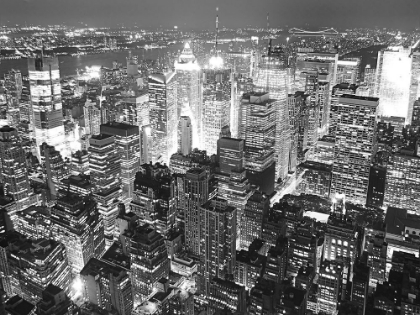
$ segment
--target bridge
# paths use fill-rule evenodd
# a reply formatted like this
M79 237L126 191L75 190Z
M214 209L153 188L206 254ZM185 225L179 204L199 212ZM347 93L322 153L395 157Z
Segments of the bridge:
M304 30L296 28L293 28L289 30L289 33L293 35L291 36L299 36L297 37L306 36L321 36L336 37L341 36L341 33L339 32L333 28L328 29L319 31L312 31Z

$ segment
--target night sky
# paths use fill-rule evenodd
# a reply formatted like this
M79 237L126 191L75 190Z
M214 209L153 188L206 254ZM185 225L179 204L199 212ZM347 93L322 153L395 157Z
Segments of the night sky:
M272 27L289 25L296 26L305 26L311 28L327 26L344 27L387 27L405 29L412 29L420 26L420 0L265 0L0 0L0 24L54 24L65 23L71 25L81 25L80 22L86 23L90 26L115 26L119 24L131 26L135 23L142 28L169 27L176 25L181 29L213 29L216 7L219 7L220 22L221 26L232 27L241 27L249 25L264 27L266 23L266 14L270 11L270 23Z

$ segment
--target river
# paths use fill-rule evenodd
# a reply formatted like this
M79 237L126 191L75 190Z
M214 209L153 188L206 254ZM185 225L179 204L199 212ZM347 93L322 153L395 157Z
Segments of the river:
M86 69L84 67L98 65L96 66L112 67L113 60L114 61L125 64L128 54L128 50L117 51L99 54L72 56L58 56L60 64L60 73L62 77L76 74L76 69ZM145 50L143 49L135 49L131 51L133 55L138 56L139 60L143 59L157 59L164 56L169 51L177 51L183 48L181 44L176 44L166 48ZM9 59L0 61L0 78L3 78L4 73L12 69L20 70L24 75L28 73L28 59Z

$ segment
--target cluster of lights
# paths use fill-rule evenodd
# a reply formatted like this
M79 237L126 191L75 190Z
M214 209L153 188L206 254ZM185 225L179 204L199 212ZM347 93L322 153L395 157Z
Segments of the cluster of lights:
M219 69L223 67L224 63L223 58L219 56L214 56L210 58L209 65L211 69Z

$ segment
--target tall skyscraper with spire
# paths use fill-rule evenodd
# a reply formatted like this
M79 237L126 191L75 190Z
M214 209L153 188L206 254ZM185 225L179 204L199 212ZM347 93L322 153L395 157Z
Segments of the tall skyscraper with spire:
M52 145L66 157L70 156L70 151L65 140L65 133L63 121L61 91L59 67L58 57L46 57L42 54L34 59L28 59L28 70L30 85L31 113L31 125L36 142L38 155L40 154L40 147L45 141L48 145Z
M202 115L201 88L201 83L200 68L194 55L189 43L187 41L182 52L175 63L175 70L176 74L178 95L177 99L178 103L178 115L184 116L188 116L191 120L193 131L193 147L201 147L202 121Z

